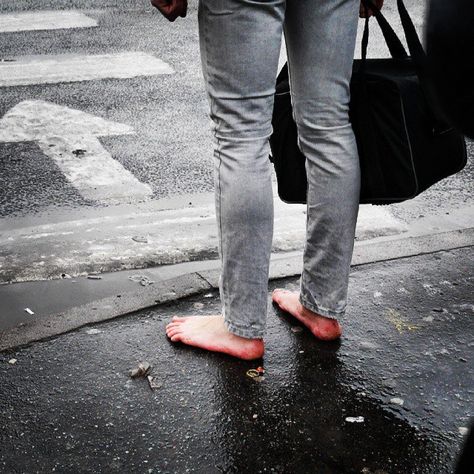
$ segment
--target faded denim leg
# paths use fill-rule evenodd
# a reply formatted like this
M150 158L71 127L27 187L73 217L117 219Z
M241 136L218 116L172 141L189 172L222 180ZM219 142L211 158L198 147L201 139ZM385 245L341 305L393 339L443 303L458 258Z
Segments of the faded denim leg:
M222 267L219 287L226 327L231 333L248 338L262 338L265 331L268 300L268 277L273 231L273 202L268 138L272 132L271 120L285 5L285 0L266 1L244 0L200 0L198 12L201 56L215 140L214 160L215 200L219 242L219 251Z
M288 0L284 29L287 48L294 119L297 124L300 148L306 157L306 168L308 179L307 212L307 234L300 291L300 301L303 306L323 316L336 318L344 314L346 307L348 283L359 203L360 173L358 154L354 135L349 119L350 81L357 28L359 0Z
M348 116L349 84L357 28L358 0L200 0L199 9L200 49L216 145L214 153L216 210L222 271L219 286L226 326L234 334L249 338L261 338L264 334L267 310L268 273L273 231L273 207L268 138L272 132L271 121L274 91L283 21L288 53L294 115L298 128L300 148L306 156L308 180L307 242L305 247L300 299L304 306L324 316L335 318L343 314L346 306L348 280L358 208L360 174L356 144Z

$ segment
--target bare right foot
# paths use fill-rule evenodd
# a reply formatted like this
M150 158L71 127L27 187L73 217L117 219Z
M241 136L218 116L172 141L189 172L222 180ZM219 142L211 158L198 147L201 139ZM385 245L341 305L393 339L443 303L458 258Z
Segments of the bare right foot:
M206 316L173 317L171 322L166 326L166 333L169 339L173 342L179 342L206 350L216 352L221 352L241 359L248 360L258 359L262 357L264 352L264 344L262 339L248 339L233 334L228 331L224 324L224 318L219 315Z
M299 292L294 292L283 289L275 289L272 293L272 299L282 310L287 312L296 318L310 330L314 336L321 340L330 341L340 338L343 330L337 320L325 317L311 311L303 306L299 300Z

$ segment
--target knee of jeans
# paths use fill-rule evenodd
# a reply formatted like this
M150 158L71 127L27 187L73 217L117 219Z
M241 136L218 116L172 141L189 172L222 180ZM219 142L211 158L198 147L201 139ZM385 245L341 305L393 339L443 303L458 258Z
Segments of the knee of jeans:
M349 105L348 100L340 100L328 97L329 98L323 98L300 101L296 101L293 105L293 117L297 125L298 131L300 135L329 131L336 129L347 127L350 123L349 114Z
M272 97L265 96L263 97L243 97L239 99L227 98L214 98L210 116L213 123L213 130L216 138L225 141L250 141L263 139L267 139L272 133Z

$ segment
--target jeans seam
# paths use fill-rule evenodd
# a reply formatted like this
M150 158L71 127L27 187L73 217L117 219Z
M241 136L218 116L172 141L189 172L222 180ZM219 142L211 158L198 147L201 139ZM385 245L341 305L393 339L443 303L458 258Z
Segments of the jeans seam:
M224 324L229 332L235 335L249 339L259 339L263 338L264 334L264 329L259 330L251 329L246 329L240 328L236 326L232 323L228 321L224 320Z
M221 272L223 271L224 256L223 255L224 247L223 249L222 228L222 205L221 198L222 200L221 183L221 175L220 170L222 162L222 159L220 147L220 140L215 134L215 138L217 143L217 153L219 162L217 167L218 181L218 191L217 189L218 196L219 210L218 208L219 218L218 223L219 229L218 229L220 248ZM224 316L225 314L225 295L224 282L221 278L222 291L224 299L223 303L224 307Z
M344 315L346 310L346 306L341 310L337 311L321 306L316 302L311 302L303 295L303 291L300 291L299 299L301 304L306 308L316 313L321 316L332 319L336 319Z
M217 158L219 161L217 168L217 198L219 209L216 209L219 215L219 219L217 220L219 240L221 268L221 272L222 274L223 262L222 225L221 198L221 181L220 170L222 162L221 149L220 151L221 145L220 139L217 134L217 122L214 126L213 134L216 145ZM214 113L215 105L215 100L212 94L212 76L209 65L209 40L208 15L203 15L204 44L205 50L205 63L207 83L207 92L209 97L210 111L212 117L216 120L218 120L216 114ZM222 286L223 310L223 314L225 318L225 295L223 279L220 277L220 282ZM200 5L205 8L203 4Z

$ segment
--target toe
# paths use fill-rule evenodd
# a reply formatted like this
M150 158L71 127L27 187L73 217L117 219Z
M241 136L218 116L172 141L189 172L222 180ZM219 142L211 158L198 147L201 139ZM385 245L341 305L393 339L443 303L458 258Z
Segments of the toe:
M281 288L278 288L273 290L272 295L273 300L275 301L279 300L282 295L285 294L289 293L289 291L285 289Z
M171 322L167 324L166 327L167 330L172 328L181 326L181 323L179 322Z
M181 333L181 329L179 327L175 327L175 328L168 329L166 333L169 338L170 338L177 334Z
M181 322L186 320L188 318L184 317L175 316L172 318L172 322Z
M170 337L170 340L173 342L180 342L182 337L182 334L180 333L176 334L174 336Z

